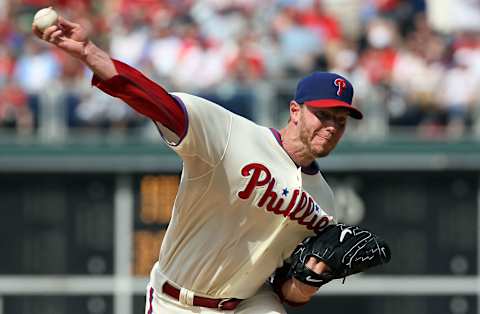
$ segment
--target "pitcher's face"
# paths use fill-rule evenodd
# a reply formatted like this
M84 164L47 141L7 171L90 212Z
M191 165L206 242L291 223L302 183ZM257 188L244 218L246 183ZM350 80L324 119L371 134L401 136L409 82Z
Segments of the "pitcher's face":
M300 134L300 139L307 149L315 158L327 156L336 146L340 139L343 135L345 130L348 116L348 110L343 108L319 108L302 105L300 112L299 124Z

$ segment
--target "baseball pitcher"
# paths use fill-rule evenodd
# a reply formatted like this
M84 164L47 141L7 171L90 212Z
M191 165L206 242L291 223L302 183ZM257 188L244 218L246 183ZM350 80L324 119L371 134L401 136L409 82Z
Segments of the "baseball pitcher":
M372 233L359 227L336 224L332 191L320 172L315 159L329 154L343 135L349 118L362 119L362 113L351 105L354 90L348 80L334 73L316 72L299 81L294 99L290 103L290 118L288 124L280 130L264 127L238 116L207 100L185 93L170 93L135 69L119 61L115 60L89 40L85 31L81 26L60 16L57 24L47 28L42 32L33 25L33 32L40 38L55 45L81 61L94 72L92 84L111 96L119 98L154 122L164 140L183 160L183 172L170 223L160 251L158 262L153 266L147 291L145 314L190 313L286 313L282 303L300 305L310 300L320 286L335 278L341 278L388 261L391 256L385 243Z

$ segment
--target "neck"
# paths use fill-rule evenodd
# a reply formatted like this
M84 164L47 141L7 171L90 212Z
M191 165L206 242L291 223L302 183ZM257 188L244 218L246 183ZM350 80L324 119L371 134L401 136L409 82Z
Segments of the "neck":
M294 134L287 127L280 130L282 141L282 145L284 149L293 161L299 166L304 167L308 167L314 162L315 158L311 153L309 153L305 145L301 141L299 137Z

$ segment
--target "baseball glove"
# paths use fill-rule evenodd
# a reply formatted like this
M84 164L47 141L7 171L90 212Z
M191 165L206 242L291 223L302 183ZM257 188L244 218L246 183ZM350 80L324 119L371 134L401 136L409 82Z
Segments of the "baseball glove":
M292 263L290 267L288 277L293 277L308 285L319 287L327 283L333 279L344 278L350 275L367 270L372 267L389 262L391 255L390 250L386 242L371 232L356 226L351 226L343 224L329 225L323 232L317 235L307 238L299 244L291 255ZM329 266L330 271L318 274L311 270L306 265L310 257L315 257L316 259L325 263Z

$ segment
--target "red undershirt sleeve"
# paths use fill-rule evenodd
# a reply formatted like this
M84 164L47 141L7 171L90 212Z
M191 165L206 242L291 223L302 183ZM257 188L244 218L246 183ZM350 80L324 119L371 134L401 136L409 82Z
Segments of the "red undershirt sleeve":
M178 101L162 87L145 76L139 71L128 65L117 60L112 60L118 74L107 80L102 80L95 74L92 79L92 84L104 92L110 95L121 99L136 111L158 122L176 134L181 140L185 136L187 129L187 114L185 108L182 103Z

